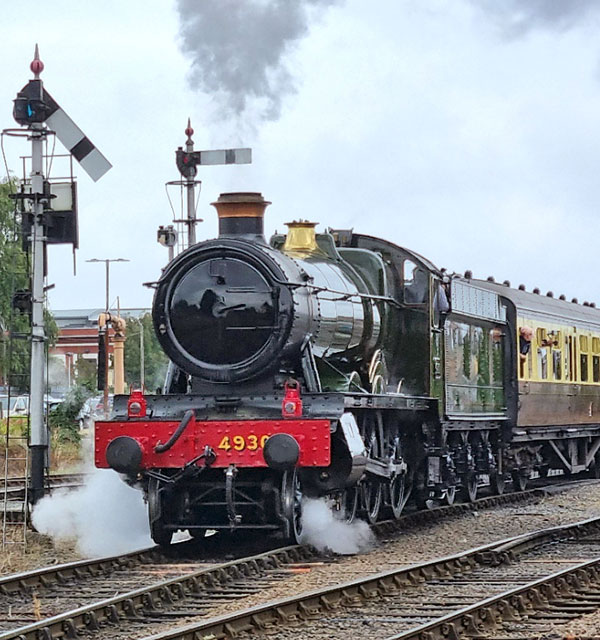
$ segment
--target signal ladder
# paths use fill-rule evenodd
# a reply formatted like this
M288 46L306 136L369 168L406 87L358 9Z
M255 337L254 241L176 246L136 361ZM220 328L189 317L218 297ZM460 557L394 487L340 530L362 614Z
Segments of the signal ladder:
M25 547L27 542L27 529L29 517L28 492L28 480L30 468L29 457L29 399L28 392L30 371L30 318L28 314L16 311L13 304L3 324L2 343L4 358L3 384L6 390L6 402L2 404L2 414L0 420L0 431L4 445L2 475L0 482L1 518L1 545L4 550L10 545ZM20 293L29 289L30 266L20 254L8 268L9 288L15 301ZM15 205L15 212L9 229L4 230L8 243L22 246L19 216ZM22 492L15 492L14 477L24 477ZM23 405L25 410L16 415L17 404Z

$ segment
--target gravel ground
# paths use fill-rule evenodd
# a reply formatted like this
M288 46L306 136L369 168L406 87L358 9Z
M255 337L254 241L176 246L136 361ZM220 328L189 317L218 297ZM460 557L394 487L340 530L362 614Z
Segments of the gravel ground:
M393 569L453 554L481 545L538 529L570 523L593 517L600 517L600 482L592 482L542 499L525 505L509 506L486 511L467 513L439 523L427 525L399 534L395 540L381 543L371 552L360 555L341 557L334 564L307 566L306 570L278 583L274 586L240 600L224 603L206 611L205 617L221 615L281 598L360 577L369 574ZM166 629L163 625L148 624L143 635L131 635L131 639L145 637ZM355 638L370 637L369 627L357 625ZM177 623L182 625L201 620L197 617L181 619ZM287 634L283 630L281 634L269 634L269 638L287 638ZM295 628L294 638L302 640L303 636L300 628ZM106 628L102 634L103 638L117 638Z
M33 532L27 532L27 545L24 549L21 543L23 530L19 527L13 534L16 539L14 544L7 544L0 554L0 576L34 569L56 564L79 560L83 558L77 551L74 541L67 541L56 543L50 538L44 535Z
M553 629L553 633L547 636L548 640L560 639L565 638L568 640L576 640L580 638L592 640L600 638L600 611L583 616L576 620L564 625L557 626Z

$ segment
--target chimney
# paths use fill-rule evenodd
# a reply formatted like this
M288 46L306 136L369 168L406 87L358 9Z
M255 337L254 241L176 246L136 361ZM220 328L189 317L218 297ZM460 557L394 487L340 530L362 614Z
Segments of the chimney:
M265 243L263 223L264 212L267 206L271 203L263 199L262 194L253 192L239 192L235 193L222 193L216 202L210 203L216 207L219 220L219 237L243 237L249 239L258 239Z

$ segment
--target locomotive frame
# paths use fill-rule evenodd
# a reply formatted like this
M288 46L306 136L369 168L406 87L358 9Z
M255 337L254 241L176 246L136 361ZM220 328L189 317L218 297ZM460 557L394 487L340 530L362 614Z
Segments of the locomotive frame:
M158 338L172 361L164 394L152 396L139 391L115 398L113 418L96 423L96 466L113 468L142 486L148 500L151 532L156 543L167 544L178 528L200 537L209 529L279 529L289 540L302 538L302 496L328 497L341 517L351 521L359 512L372 524L386 511L398 518L410 497L419 504L475 498L482 483L501 494L507 481L524 490L531 473L599 471L600 427L596 412L600 398L600 311L488 281L444 273L420 255L382 239L339 229L316 235L313 222L290 223L287 236L275 235L267 245L261 233L265 202L259 194L223 194L217 204L220 238L190 247L168 266L156 286L153 314ZM519 354L520 328L531 325L536 335L524 360Z

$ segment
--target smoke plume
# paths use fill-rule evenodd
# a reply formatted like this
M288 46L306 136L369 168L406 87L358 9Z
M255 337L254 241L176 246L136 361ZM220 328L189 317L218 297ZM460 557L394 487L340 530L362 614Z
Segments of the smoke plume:
M295 91L295 81L285 62L285 57L299 40L307 35L310 23L319 17L327 7L338 3L343 0L228 0L178 0L177 4L181 23L180 33L182 51L191 58L191 87L213 95L225 111L224 116L239 116L249 108L258 108L262 119L273 120L279 118L283 97Z
M542 29L558 31L567 31L576 26L586 23L594 13L598 13L600 3L596 0L501 0L471 0L472 4L477 7L488 16L495 20L505 33L510 37L517 37L536 29Z
M98 469L89 475L84 486L80 489L69 491L57 491L41 500L35 507L32 516L32 522L37 530L55 539L75 539L78 551L84 556L88 557L118 554L153 545L149 532L146 506L143 501L142 492L125 484L114 471Z
M303 503L303 542L311 545L320 550L329 550L339 554L347 555L370 551L375 545L375 536L365 521L356 520L349 524L339 519L335 516L326 500L305 499Z

